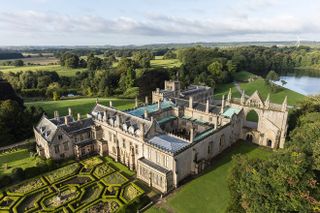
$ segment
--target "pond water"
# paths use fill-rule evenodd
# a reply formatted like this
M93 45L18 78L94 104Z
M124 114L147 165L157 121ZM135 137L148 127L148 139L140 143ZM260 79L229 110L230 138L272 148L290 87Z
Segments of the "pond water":
M295 91L304 95L313 95L320 94L320 76L301 75L287 74L285 75L281 75L280 77L280 81L276 81L275 83L291 90ZM281 79L282 80L286 81L286 84L282 85Z

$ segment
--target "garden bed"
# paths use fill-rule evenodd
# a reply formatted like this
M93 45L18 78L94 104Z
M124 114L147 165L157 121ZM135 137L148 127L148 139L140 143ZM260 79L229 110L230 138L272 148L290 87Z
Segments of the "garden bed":
M72 175L73 174L74 174L79 170L80 166L78 163L74 163L72 164L71 164L53 171L48 173L45 175L43 176L51 183L53 183L57 181Z
M47 197L41 202L43 209L48 210L53 210L65 205L66 204L73 200L77 198L80 194L79 190L75 187L68 187L64 189L63 189L59 195L59 192L54 193L54 194Z
M89 169L96 167L98 165L103 163L104 162L100 157L96 156L94 157L93 157L86 159L81 162L83 164L84 168Z
M79 185L77 186L81 187L79 186L87 184L93 181L94 179L89 175L77 175L73 176L69 178L68 179L63 181L56 184L55 183L56 187L60 188L67 185Z
M87 205L99 198L104 188L100 183L94 183L94 184L87 186L86 187L82 189L82 195L79 200L76 201L70 204L70 208L75 211L82 208Z
M49 187L46 187L46 188L40 191L34 193L27 196L22 199L15 205L14 212L27 212L34 211L39 209L39 205L38 203L42 198L43 197L50 193L51 191Z
M130 183L124 187L121 192L120 198L126 203L128 203L132 202L143 194L145 192L142 189L135 184L134 183Z
M105 176L110 174L111 173L115 171L113 168L106 163L105 163L103 164L102 164L96 167L93 173L96 177L100 179L101 178Z
M89 206L84 210L84 212L89 213L110 213L115 212L121 208L121 204L116 200L100 200Z
M128 180L128 179L118 172L115 172L101 179L104 184L108 186L111 185L120 186L127 182Z
M16 185L10 186L12 187L7 188L7 193L11 195L18 195L22 196L34 191L41 188L45 186L47 184L41 179L43 178L38 177L36 178L30 179L21 183L20 183Z

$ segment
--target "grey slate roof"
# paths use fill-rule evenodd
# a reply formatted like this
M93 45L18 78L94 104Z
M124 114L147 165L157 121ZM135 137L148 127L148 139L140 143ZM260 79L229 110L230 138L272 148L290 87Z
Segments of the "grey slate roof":
M55 134L59 128L64 130L66 133L70 135L80 133L83 131L87 131L93 124L93 122L92 118L89 118L78 121L75 121L73 117L68 115L68 116L63 116L55 118L49 119L48 118L44 116L40 121L36 127L36 129L46 140L46 141L50 142L52 141ZM68 123L66 126L65 121L65 117L68 119Z
M189 145L189 143L181 139L176 138L165 134L157 136L156 136L150 139L148 142L149 143L161 149L174 154L183 148Z
M76 121L68 123L68 125L64 124L60 125L61 128L68 133L75 133L75 132L79 133L79 131L90 128L93 124L93 122L92 118L88 118L78 121Z

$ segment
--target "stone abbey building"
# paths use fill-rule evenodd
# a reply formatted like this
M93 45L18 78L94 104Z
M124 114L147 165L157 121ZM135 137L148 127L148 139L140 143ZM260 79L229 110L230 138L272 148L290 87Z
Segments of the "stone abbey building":
M272 148L283 148L286 135L288 111L286 97L282 105L275 104L270 102L270 96L263 100L257 91L249 97L243 93L240 98L233 98L230 90L229 94L221 100L213 100L213 90L209 87L192 85L182 91L178 81L166 81L164 90L158 89L152 93L152 103L148 104L148 99L139 106L136 99L136 108L124 111L117 110L112 105L111 101L108 107L97 103L85 119L81 119L79 113L76 120L73 116L70 108L67 116L60 116L55 112L54 118L43 117L34 129L38 154L46 158L59 159L73 157L80 158L93 153L97 153L103 156L107 155L128 166L131 170L135 170L138 178L164 193L176 188L182 180L191 175L198 174L208 165L214 157L240 139L244 139L262 146L268 146ZM249 121L246 116L253 111L258 117L258 122Z

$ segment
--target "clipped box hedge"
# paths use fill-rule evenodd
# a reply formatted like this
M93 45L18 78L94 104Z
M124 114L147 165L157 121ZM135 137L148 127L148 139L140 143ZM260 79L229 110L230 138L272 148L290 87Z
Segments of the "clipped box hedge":
M19 196L24 196L28 194L46 186L47 184L45 180L41 177L37 177L35 178L29 179L18 184L11 186L6 189L6 191L8 195Z

